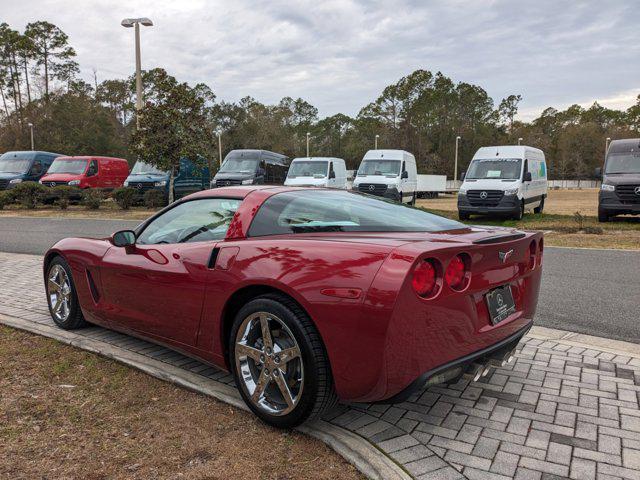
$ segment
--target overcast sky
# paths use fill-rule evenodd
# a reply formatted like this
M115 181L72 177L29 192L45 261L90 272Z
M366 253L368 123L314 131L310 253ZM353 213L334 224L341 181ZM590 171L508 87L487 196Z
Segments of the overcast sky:
M419 68L442 72L454 80L474 83L486 89L496 102L513 92L523 95L519 117L526 120L536 116L549 105L560 109L574 103L589 105L595 100L612 108L628 108L640 92L640 5L637 0L621 1L476 0L460 1L356 1L350 0L280 1L130 0L0 0L2 19L21 31L29 21L45 19L64 29L76 49L83 78L90 80L96 67L99 80L127 76L134 69L133 30L120 27L122 17L149 16L156 25L142 30L142 68L163 67L182 81L208 83L219 98L233 102L248 94L263 102L274 103L284 96L302 97L317 107L322 116L340 112L352 115L379 95L383 88Z

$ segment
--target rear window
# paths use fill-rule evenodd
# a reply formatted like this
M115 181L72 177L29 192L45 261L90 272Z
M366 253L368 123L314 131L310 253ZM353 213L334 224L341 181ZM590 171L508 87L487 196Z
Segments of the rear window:
M276 194L265 201L257 213L250 227L248 235L253 237L270 235L321 232L430 232L467 228L461 223L428 213L419 209L399 204L376 197L349 192L329 191L301 191Z

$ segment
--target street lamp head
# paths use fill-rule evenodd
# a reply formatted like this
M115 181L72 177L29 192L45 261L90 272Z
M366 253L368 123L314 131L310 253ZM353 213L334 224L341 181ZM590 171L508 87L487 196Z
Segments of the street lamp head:
M609 137L607 137L606 140L609 141L612 139Z
M33 127L33 123L29 122L28 125L29 127Z
M139 18L127 18L122 20L121 23L122 26L128 28L134 27L136 23L139 23L145 26L153 26L153 22L148 18L146 17L143 17Z
M461 140L461 136L457 136L456 139L457 140Z
M139 22L144 26L153 26L153 22L148 18L147 17L143 17L139 19Z

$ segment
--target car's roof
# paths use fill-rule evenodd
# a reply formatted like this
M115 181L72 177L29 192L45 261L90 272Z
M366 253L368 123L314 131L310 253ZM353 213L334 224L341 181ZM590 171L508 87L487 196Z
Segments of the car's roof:
M231 186L205 190L194 193L183 198L190 200L198 198L223 197L236 198L244 198L253 191L260 190L273 190L275 194L285 191L299 190L300 188L280 186L276 185L248 185L246 186Z

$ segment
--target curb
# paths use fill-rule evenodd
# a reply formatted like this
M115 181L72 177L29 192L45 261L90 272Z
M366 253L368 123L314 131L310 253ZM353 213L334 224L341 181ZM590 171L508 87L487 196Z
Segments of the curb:
M538 326L533 326L527 335L533 338L544 340L551 340L558 343L589 349L591 348L608 353L640 359L640 344L633 343L588 335Z
M103 342L79 335L72 332L6 315L0 313L0 324L53 339L80 349L101 355L142 371L152 376L211 397L246 411L249 411L236 389L216 381L206 379L196 374L155 359ZM354 433L320 420L312 423L300 425L296 430L322 441L353 465L364 475L373 480L408 480L412 478L397 464L368 441Z

